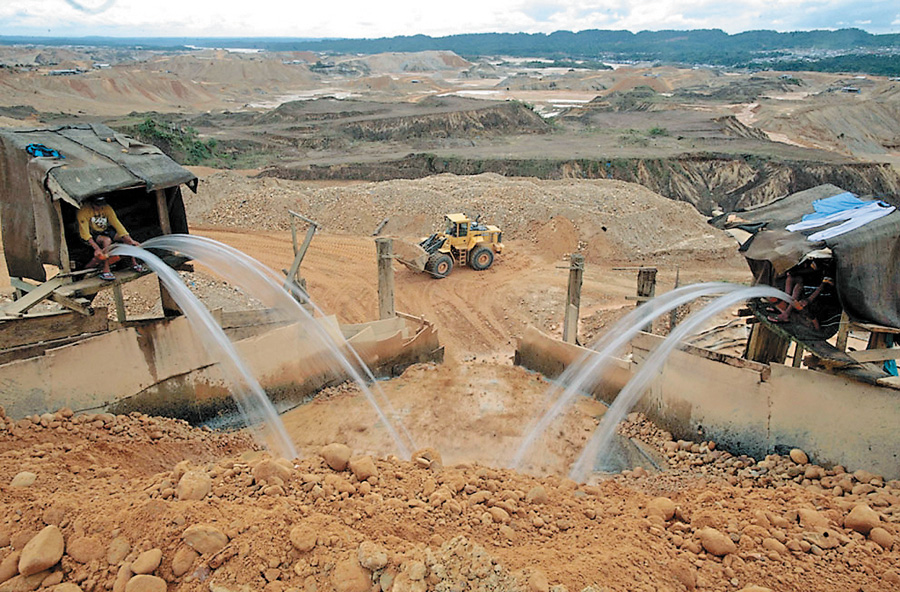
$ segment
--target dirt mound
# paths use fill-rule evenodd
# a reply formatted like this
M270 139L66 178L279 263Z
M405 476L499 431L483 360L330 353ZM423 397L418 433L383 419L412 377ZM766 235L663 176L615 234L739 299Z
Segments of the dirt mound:
M291 89L302 88L316 78L305 65L286 63L281 59L267 55L229 53L221 52L203 52L195 54L161 58L139 64L139 68L150 73L162 73L173 74L179 79L214 84L228 85L228 93L232 94L242 89L253 90L257 87L263 88L268 92L284 90L283 85L289 85Z
M749 103L768 95L781 94L798 91L802 84L800 79L790 76L779 78L756 76L752 76L747 79L729 81L714 85L708 84L680 88L674 91L674 95L679 99L690 100L707 100L711 99L739 103Z
M900 158L897 147L897 140L900 136L900 83L891 85L883 84L861 96L845 93L822 94L817 105L799 105L787 112L779 112L771 100L762 102L757 125L772 132L784 134L810 145L866 158L882 160L887 156L900 168Z
M464 177L441 175L418 180L402 180L331 187L320 187L299 182L267 178L253 179L225 172L210 176L201 183L199 196L186 198L187 215L194 224L244 228L289 229L288 209L293 209L317 221L326 231L368 236L384 219L389 219L381 234L408 237L427 236L441 227L443 214L459 211L482 216L483 220L502 227L505 239L534 241L555 254L583 251L590 261L608 257L618 260L633 260L649 257L735 257L734 244L728 237L710 228L705 221L689 204L668 200L638 185L612 180L578 180L548 181L533 179L512 179L493 174ZM566 219L572 230L561 235L555 228Z
M518 134L547 133L552 129L537 113L518 102L490 102L454 97L430 98L400 107L371 101L326 98L307 101L291 101L252 118L252 126L281 126L286 134L296 134L307 141L317 132L333 144L340 137L348 145L359 140L371 142L398 141L423 139L460 138L470 141L481 137L514 133ZM392 80L387 80L384 84L397 84ZM371 84L374 79L366 79L365 84Z
M349 123L341 127L343 132L355 140L376 141L393 141L420 138L465 138L471 141L484 135L506 134L513 130L520 134L535 133L548 133L552 128L536 113L519 102L509 102L496 104L469 111L460 111L393 118L386 118L370 121Z
M374 74L409 72L429 72L459 70L469 68L472 64L451 51L426 51L422 52L402 53L383 53L349 59L340 60L340 64L357 67Z
M590 590L641 591L711 589L758 590L894 590L900 582L896 533L898 482L885 482L875 475L797 464L788 457L770 457L758 463L716 450L711 443L675 442L636 416L625 431L657 447L669 460L672 472L654 477L642 469L590 486L555 477L538 478L474 464L445 465L438 450L422 449L409 460L373 457L340 444L309 450L307 458L291 462L255 452L245 439L188 428L177 422L139 416L79 415L62 412L16 422L0 420L0 475L7 509L0 525L3 589L30 589L68 583L57 590L199 590L334 591L470 590L479 591ZM704 480L686 476L686 467L706 472Z

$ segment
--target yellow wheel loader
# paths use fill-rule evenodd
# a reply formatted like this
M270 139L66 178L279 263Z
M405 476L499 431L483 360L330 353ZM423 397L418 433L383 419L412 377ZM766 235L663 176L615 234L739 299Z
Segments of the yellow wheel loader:
M413 247L415 251L408 257L397 257L400 262L416 271L423 271L438 279L447 277L455 265L467 265L478 271L486 270L492 265L495 255L501 253L503 249L501 230L497 226L481 224L478 217L473 221L464 214L450 214L445 216L445 230L425 238Z

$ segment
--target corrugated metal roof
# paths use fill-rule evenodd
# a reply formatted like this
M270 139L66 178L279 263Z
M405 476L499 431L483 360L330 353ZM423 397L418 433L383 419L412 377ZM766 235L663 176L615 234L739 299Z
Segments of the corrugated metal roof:
M61 189L66 195L53 195L58 198L69 198L77 204L92 196L144 185L148 192L185 183L195 191L197 178L154 146L141 143L102 124L79 124L46 129L14 129L0 130L0 140L8 146L23 150L32 144L40 144L56 151L64 158L43 157L49 175L55 182L51 186Z

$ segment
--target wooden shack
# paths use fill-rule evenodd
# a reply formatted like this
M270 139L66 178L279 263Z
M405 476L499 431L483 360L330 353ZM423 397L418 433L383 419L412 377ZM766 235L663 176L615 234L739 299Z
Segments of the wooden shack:
M84 267L92 257L91 249L79 238L76 219L77 210L90 198L103 194L134 239L140 242L161 234L189 232L180 188L183 184L196 191L197 177L153 146L138 141L100 124L79 124L56 127L0 130L0 217L7 270L16 293L16 300L0 309L1 318L19 318L47 298L83 315L91 315L90 300L96 292L107 287L115 287L138 276L134 271L116 271L116 282L105 283Z

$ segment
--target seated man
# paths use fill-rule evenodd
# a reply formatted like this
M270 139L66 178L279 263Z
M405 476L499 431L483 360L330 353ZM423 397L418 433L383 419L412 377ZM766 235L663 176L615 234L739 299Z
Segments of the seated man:
M114 240L133 246L141 246L138 242L133 240L126 229L118 219L112 207L108 205L104 196L97 196L88 199L77 212L77 219L80 238L93 249L94 258L85 266L89 268L102 266L102 270L99 276L102 280L111 281L116 277L111 273L109 256L105 252ZM132 270L139 272L145 272L145 267L132 257Z
M827 270L823 270L821 265L814 260L809 260L789 270L786 275L784 291L793 298L793 302L789 305L782 303L777 305L780 315L767 317L770 322L782 323L790 321L791 313L795 310L800 311L806 309L814 300L820 296L825 288L835 285ZM813 325L818 330L818 321L814 318L810 318ZM817 277L821 277L821 281L815 288L813 285Z

